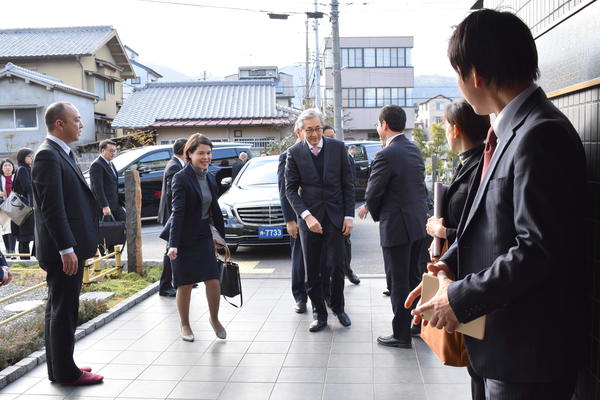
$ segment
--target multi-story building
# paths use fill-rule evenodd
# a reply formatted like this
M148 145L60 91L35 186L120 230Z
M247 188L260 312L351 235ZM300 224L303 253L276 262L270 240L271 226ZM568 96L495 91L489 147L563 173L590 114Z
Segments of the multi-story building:
M431 124L436 123L442 123L443 121L446 105L454 101L450 98L442 95L437 95L418 104L418 113L413 126L421 128L427 137L431 138Z
M407 131L411 132L415 118L415 109L412 99L412 90L414 86L414 70L412 64L413 37L340 37L342 78L342 103L344 115L343 127L346 139L361 139L376 138L377 134L374 125L377 121L379 109L387 104L395 104L403 107L407 115ZM333 109L333 72L332 39L326 37L324 49L325 70L322 78L324 90L324 104L326 109Z
M96 139L100 140L112 136L113 132L110 124L123 103L122 80L135 77L134 71L115 29L110 26L91 26L89 27L75 27L28 29L10 29L0 30L0 68L9 62L35 72L60 79L66 85L96 94L98 99L94 106Z
M276 96L277 104L287 107L292 107L295 94L294 87L294 78L292 75L282 72L280 72L276 66L246 66L238 68L238 74L229 75L224 78L227 80L260 80L265 79L273 81L275 84Z
M123 101L136 89L141 89L148 83L156 82L163 76L149 67L139 61L139 53L138 53L126 45L124 47L131 63L136 77L126 79L123 83Z

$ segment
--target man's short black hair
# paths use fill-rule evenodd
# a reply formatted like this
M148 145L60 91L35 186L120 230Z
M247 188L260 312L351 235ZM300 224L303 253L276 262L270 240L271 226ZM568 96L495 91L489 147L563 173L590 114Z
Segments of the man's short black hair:
M450 39L448 49L448 56L451 64L455 70L464 80L474 67L478 74L499 88L511 87L515 84L533 83L539 77L538 56L535 42L529 29L525 23L515 15L509 12L501 12L488 9L484 9L472 13L468 16L457 26Z
M379 117L379 121L380 123L384 121L386 122L390 130L394 132L401 132L405 129L406 123L406 114L402 107L395 105L387 105L380 110Z
M109 139L105 139L100 142L99 147L100 152L106 148L110 145L114 145L116 148L116 142L113 141Z
M173 150L174 154L179 156L183 156L184 149L187 142L187 139L183 138L179 138L174 142L173 146Z
M328 125L326 125L322 127L323 131L330 129L335 131L335 130L332 126Z

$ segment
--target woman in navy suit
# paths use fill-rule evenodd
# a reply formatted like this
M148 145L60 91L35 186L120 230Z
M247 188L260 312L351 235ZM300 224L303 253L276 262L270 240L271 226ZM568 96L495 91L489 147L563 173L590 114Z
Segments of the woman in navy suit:
M446 137L449 146L452 151L459 153L460 162L444 200L443 207L443 218L430 217L426 225L427 233L432 236L445 239L449 247L456 239L456 233L467 198L470 185L476 174L478 165L482 157L485 139L490 126L490 120L488 115L481 116L476 114L470 104L463 100L448 105L445 111ZM467 370L471 376L472 400L485 400L485 390L483 381L469 365Z
M226 332L218 317L220 297L220 273L215 254L215 246L222 247L213 242L211 224L224 238L224 224L217 198L217 184L213 175L207 172L211 162L212 142L199 132L189 138L184 149L184 155L189 162L181 171L174 175L172 183L172 214L160 237L164 238L168 231L169 249L167 254L171 260L173 275L173 284L177 289L176 299L181 325L181 336L184 341L193 341L194 337L189 320L189 313L192 285L198 282L204 282L210 315L209 321L217 336L222 339L226 339Z
M31 167L33 160L33 150L29 148L21 148L17 153L18 168L16 172L12 190L24 197L29 205L33 207L33 193L31 173ZM14 235L16 231L16 238L19 243L18 248L19 253L26 254L31 254L30 244L34 239L34 217L32 213L19 225L12 223L11 228ZM29 256L21 256L20 259L29 259Z

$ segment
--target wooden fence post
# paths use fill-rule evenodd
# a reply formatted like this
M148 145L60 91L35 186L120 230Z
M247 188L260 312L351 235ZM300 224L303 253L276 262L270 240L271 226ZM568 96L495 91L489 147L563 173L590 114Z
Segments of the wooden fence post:
M128 258L127 263L127 268L128 272L136 272L141 275L145 275L143 264L142 252L141 227L141 197L140 176L138 170L127 170L125 173L125 185L126 215L127 254Z

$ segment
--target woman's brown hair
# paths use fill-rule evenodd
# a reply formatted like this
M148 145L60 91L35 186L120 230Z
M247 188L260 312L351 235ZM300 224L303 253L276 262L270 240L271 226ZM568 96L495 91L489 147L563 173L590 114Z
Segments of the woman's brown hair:
M189 154L195 152L199 145L205 145L209 146L212 151L213 145L209 138L204 135L200 133L193 133L189 138L186 143L184 147L184 155L187 161L191 161Z

